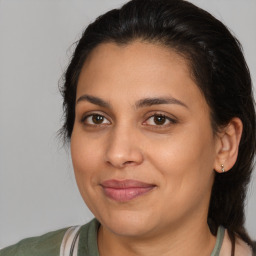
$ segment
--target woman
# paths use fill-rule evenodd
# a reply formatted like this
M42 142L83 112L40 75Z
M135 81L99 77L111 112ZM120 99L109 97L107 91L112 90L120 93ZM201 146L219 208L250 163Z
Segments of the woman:
M222 23L206 12L185 1L177 0L132 0L118 10L113 10L100 17L86 29L78 44L66 73L62 90L64 101L65 121L62 131L66 139L70 142L72 159L77 183L82 197L96 218L84 226L56 231L37 238L30 238L1 251L0 255L142 255L252 255L253 244L244 227L244 204L247 185L250 179L255 148L255 112L250 75L238 42Z

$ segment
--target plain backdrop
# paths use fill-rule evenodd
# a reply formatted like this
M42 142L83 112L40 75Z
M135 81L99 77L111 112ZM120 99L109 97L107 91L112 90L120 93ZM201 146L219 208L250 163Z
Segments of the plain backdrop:
M61 127L62 107L62 102L58 87L58 82L68 63L74 47L72 45L80 36L85 27L99 15L112 8L121 6L125 1L121 0L40 0L0 0L0 247L6 246L26 237L39 235L49 231L72 225L82 224L91 219L92 215L83 202L76 186L68 147L63 147L57 136L57 131ZM240 40L244 48L244 52L255 84L256 76L256 0L190 0L194 3L209 11L226 24ZM251 236L256 240L256 180L255 175L250 185L246 210L246 225Z

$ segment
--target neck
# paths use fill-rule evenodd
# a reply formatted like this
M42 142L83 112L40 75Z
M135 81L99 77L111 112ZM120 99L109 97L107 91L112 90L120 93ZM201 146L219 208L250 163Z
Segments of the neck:
M120 236L111 232L111 231L102 226L100 227L98 235L98 244L100 256L117 256L121 255L130 256L150 256L156 255L169 256L206 255L210 255L214 247L216 239L210 232L206 219L200 219L198 221L184 224L179 227L177 224L174 226L170 226L163 231L154 233L150 236L130 237Z

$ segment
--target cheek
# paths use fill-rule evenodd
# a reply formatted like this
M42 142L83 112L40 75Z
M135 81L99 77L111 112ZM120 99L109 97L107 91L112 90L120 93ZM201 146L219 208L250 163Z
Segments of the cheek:
M97 165L99 163L100 153L99 146L96 139L93 143L90 139L74 129L71 139L71 154L73 165L74 170L78 186L80 190L84 190L89 187L87 184L92 182L96 184L96 179L95 181L93 177L96 175Z
M211 133L204 130L195 128L190 130L190 132L182 132L168 138L160 143L155 144L150 153L151 161L156 169L160 171L162 176L164 177L163 182L163 186L167 194L174 193L183 197L185 197L190 194L201 193L201 191L210 191L214 173L213 169L215 157L215 150L213 137ZM193 133L193 136L189 135Z
M98 212L96 208L95 203L97 200L97 195L99 188L98 184L100 175L100 170L102 170L99 165L100 163L99 159L102 159L101 152L99 149L99 143L97 143L98 140L93 141L83 134L78 132L74 129L71 139L71 152L73 167L78 188L82 197L84 201L88 207L93 213Z

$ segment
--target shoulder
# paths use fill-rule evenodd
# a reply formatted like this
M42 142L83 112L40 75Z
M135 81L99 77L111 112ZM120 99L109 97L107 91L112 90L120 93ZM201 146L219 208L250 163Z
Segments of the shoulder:
M59 255L60 250L60 246L65 233L66 232L68 228L64 228L59 230L47 233L41 236L35 237L27 238L21 241L14 245L12 245L1 250L0 251L0 256L41 256L45 255L50 256L54 256Z
M96 219L94 219L80 228L70 227L64 228L59 230L47 233L41 236L33 237L22 240L16 244L10 246L0 250L0 256L56 256L60 255L61 250L63 251L66 245L70 242L68 237L72 238L73 232L80 229L79 239L79 251L81 251L83 255L88 255L82 252L91 252L89 255L97 255L97 234L98 228L100 224Z
M251 247L246 243L244 241L237 237L236 239L235 248L235 256L253 256L253 253ZM225 230L225 233L222 246L220 253L220 256L224 256L231 255L231 251L232 247L230 238L229 238L227 230Z
M235 256L251 256L253 255L251 247L246 243L242 240L238 238L236 241L235 254Z

